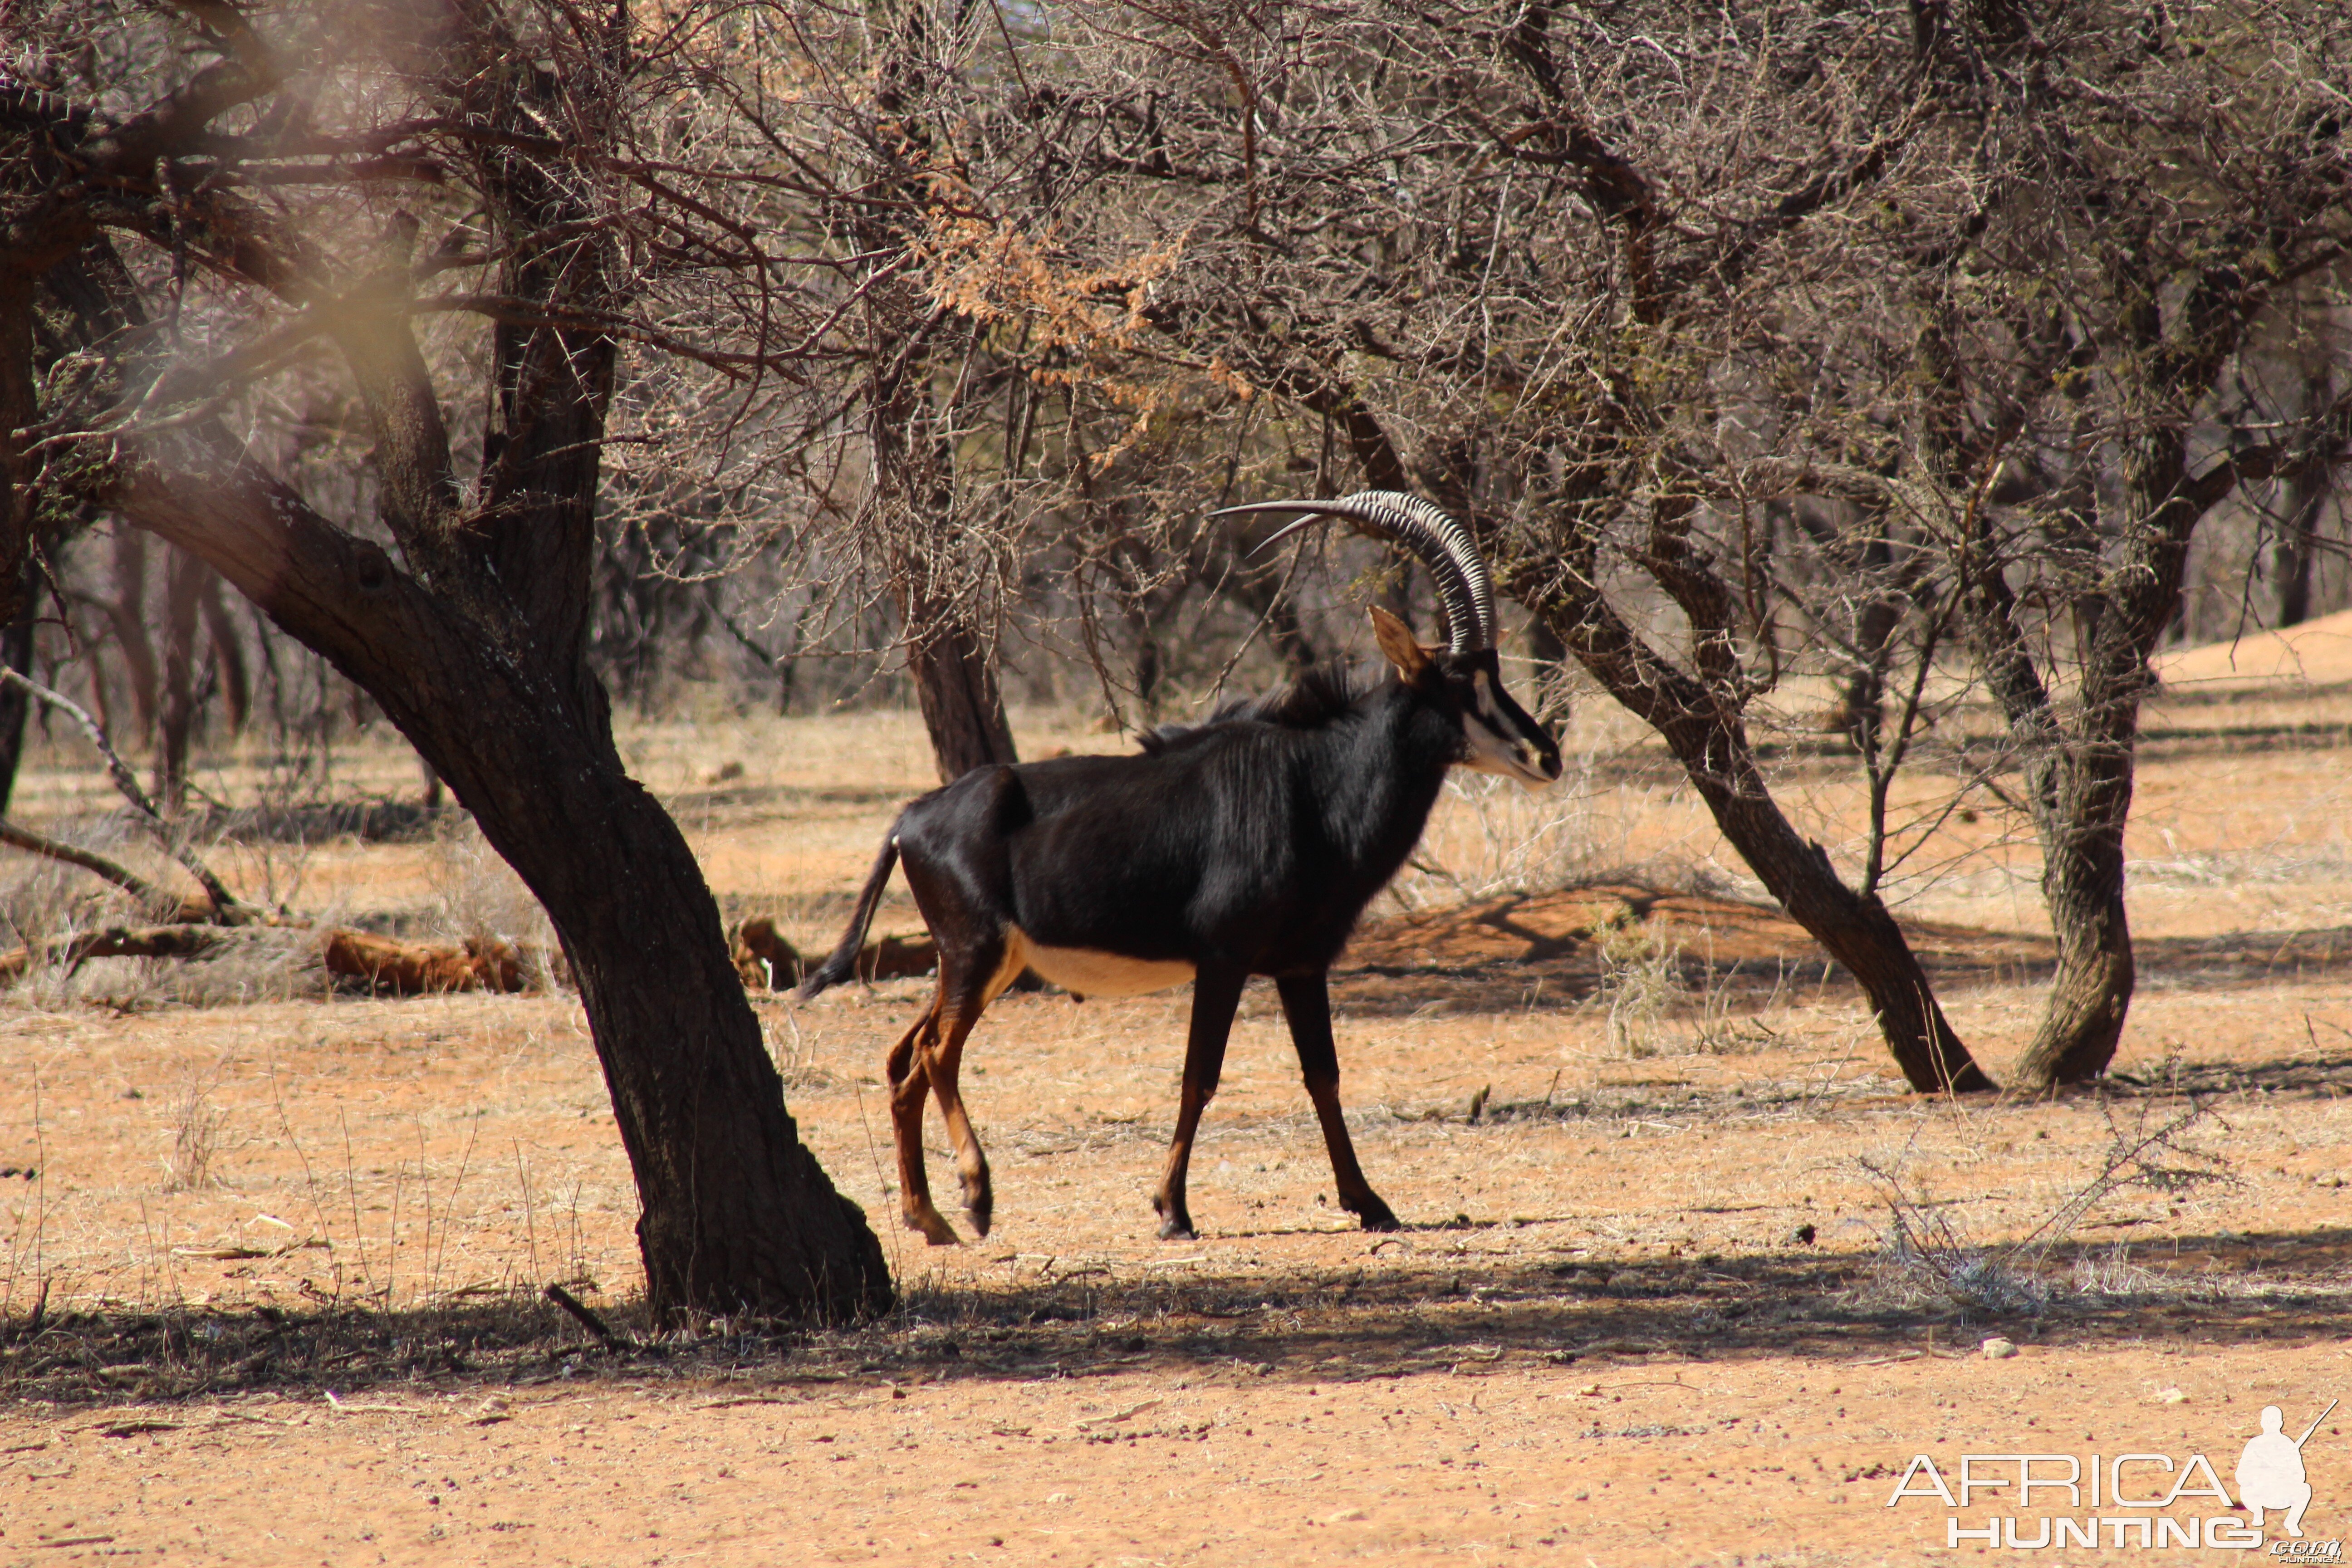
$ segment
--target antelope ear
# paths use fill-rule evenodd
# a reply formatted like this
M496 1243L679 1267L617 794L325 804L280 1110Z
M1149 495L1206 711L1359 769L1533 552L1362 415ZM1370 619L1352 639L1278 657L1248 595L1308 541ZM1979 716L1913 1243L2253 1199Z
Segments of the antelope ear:
M1430 651L1419 645L1407 626L1393 615L1374 605L1369 608L1369 614L1379 649L1406 682L1415 681L1431 664Z

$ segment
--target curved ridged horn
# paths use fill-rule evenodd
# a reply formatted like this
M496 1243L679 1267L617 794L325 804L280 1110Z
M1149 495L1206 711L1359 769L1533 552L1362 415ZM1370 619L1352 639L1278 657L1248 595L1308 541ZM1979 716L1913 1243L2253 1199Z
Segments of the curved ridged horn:
M1269 538L1260 550L1328 516L1347 519L1366 532L1406 548L1432 571L1445 621L1449 647L1455 652L1469 652L1495 646L1495 616L1490 579L1466 529L1443 510L1418 497L1396 491L1371 490L1332 500L1296 500L1254 503L1220 510L1215 517L1294 510L1307 514Z

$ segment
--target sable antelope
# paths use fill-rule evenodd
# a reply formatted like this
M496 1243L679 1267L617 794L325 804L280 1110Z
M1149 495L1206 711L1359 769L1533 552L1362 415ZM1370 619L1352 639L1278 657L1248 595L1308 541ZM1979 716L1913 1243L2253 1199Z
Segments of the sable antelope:
M1366 904L1391 878L1419 839L1447 772L1455 763L1540 784L1560 776L1555 738L1503 689L1489 580L1465 530L1438 509L1407 494L1370 491L1341 500L1253 504L1220 513L1304 512L1275 538L1333 517L1408 549L1430 569L1444 610L1448 646L1424 648L1397 617L1372 607L1374 637L1395 678L1359 691L1342 675L1317 673L1274 695L1226 706L1200 726L1167 726L1143 738L1140 753L982 767L905 806L882 846L839 946L800 990L804 999L849 978L894 864L898 863L940 952L937 997L887 1058L905 1222L939 1246L958 1240L930 1200L920 1134L926 1090L935 1097L955 1146L967 1213L984 1237L993 1210L990 1171L957 1089L961 1050L984 1008L1026 968L1083 996L1136 995L1192 981L1194 991L1177 1124L1156 1206L1163 1239L1192 1237L1186 1173L1199 1117L1215 1090L1239 994L1252 974L1274 978L1331 1160L1339 1202L1369 1230L1395 1229L1398 1220L1362 1176L1342 1116L1326 976Z

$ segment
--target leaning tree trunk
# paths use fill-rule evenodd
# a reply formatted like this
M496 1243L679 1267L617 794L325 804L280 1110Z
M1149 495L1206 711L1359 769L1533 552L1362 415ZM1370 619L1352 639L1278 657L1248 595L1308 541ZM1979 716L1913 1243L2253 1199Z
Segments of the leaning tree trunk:
M1801 837L1769 794L1737 709L1719 701L1702 681L1664 659L1630 627L1600 590L1596 534L1576 529L1574 558L1563 560L1549 546L1486 530L1482 532L1509 591L1609 693L1664 739L1726 837L1776 900L1861 985L1891 1054L1911 1089L1921 1093L1975 1092L1995 1089L1938 1006L1930 981L1881 899L1846 888L1820 846ZM1377 419L1343 384L1296 374L1285 387L1312 409L1337 418L1370 482L1388 488L1409 488L1403 462ZM1682 601L1695 628L1718 617L1728 595L1710 571L1683 551L1680 574L1668 558L1679 552L1672 540L1653 533L1650 569ZM1451 495L1474 530L1481 524L1464 488L1442 476L1431 489ZM1717 636L1717 650L1728 649L1730 638Z
M44 93L10 91L8 111L21 125L0 164L0 597L13 591L27 539L29 459L16 434L52 418L98 420L105 437L53 450L37 477L198 557L373 698L463 802L549 911L573 968L644 1205L639 1232L651 1308L664 1321L690 1310L840 1319L882 1307L891 1292L877 1240L801 1145L698 867L675 826L623 768L586 651L594 506L620 330L641 272L623 237L633 226L606 181L628 139L635 21L615 0L550 53L498 6L442 6L400 59L420 114L445 129L431 163L461 193L439 215L470 236L436 258L498 274L473 303L494 321L482 459L458 469L437 388L415 336L418 216L388 202L356 233L314 247L292 213L248 200L249 186L186 178L189 157L215 158L215 121L258 104L265 127L286 121L300 56L274 51L234 5L205 10L214 59L146 112L94 126ZM376 500L403 560L328 521L260 466L209 409L214 384L178 382L177 340L146 332L140 281L113 252L106 229L126 228L236 294L236 320L266 290L342 353L368 423ZM62 407L37 406L36 300L81 351L89 374Z
M657 803L625 773L599 712L582 710L583 685L533 670L492 647L447 601L398 571L378 548L333 528L283 486L188 437L128 449L100 493L133 522L205 559L290 635L318 650L370 693L440 774L549 912L578 983L644 1207L638 1233L653 1311L667 1320L684 1309L839 1320L882 1309L891 1291L878 1241L800 1142L758 1024L730 964L718 910L686 841Z
M801 1144L759 1026L732 967L717 907L677 826L625 771L612 737L604 693L585 661L593 508L614 346L590 333L550 332L524 342L499 333L490 389L499 414L478 512L462 506L438 397L396 299L380 312L352 311L337 331L374 430L383 511L410 568L316 513L300 496L257 466L218 422L197 422L117 440L59 477L83 498L198 558L371 696L451 788L549 912L573 971L641 1197L639 1238L651 1311L664 1322L691 1311L836 1321L881 1310L892 1291L877 1238ZM102 240L46 279L96 338L139 311L135 283ZM510 290L553 289L537 268L564 269L566 259L521 257L507 280Z
M1541 564L1512 574L1515 595L1537 610L1563 646L1617 700L1639 716L1664 739L1728 841L1783 909L1854 977L1908 1086L1918 1092L1974 1092L1997 1087L1977 1065L1934 996L1933 986L1894 918L1875 893L1857 893L1839 878L1822 847L1800 836L1769 794L1738 713L1713 700L1697 680L1657 657L1589 584L1594 574L1559 572Z
M1933 986L1895 919L1875 892L1856 892L1839 877L1822 846L1801 837L1773 798L1759 770L1741 723L1704 703L1684 703L1654 721L1727 840L1776 900L1855 981L1866 998L1884 1038L1910 1088L1918 1092L1976 1092L1998 1087L1978 1066L1935 997ZM1624 696L1592 659L1584 664L1622 701Z
M1667 735L1726 837L1784 910L1855 978L1908 1085L1920 1092L1975 1092L1998 1087L1977 1065L1939 1006L1930 983L1897 923L1875 892L1856 892L1840 879L1821 845L1802 839L1766 790L1739 727L1701 723L1688 738ZM1725 774L1713 771L1717 761L1730 763ZM1706 759L1695 763L1688 752L1695 749Z

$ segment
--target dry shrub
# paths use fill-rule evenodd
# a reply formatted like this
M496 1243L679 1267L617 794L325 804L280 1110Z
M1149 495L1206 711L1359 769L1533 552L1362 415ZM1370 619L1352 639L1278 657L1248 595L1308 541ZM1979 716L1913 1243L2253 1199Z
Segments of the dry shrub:
M1409 865L1391 884L1388 894L1405 910L1423 909L1506 893L1549 891L1591 877L1621 858L1598 853L1604 791L1594 776L1596 755L1591 750L1563 759L1567 766L1561 782L1538 789L1497 776L1457 771L1448 778L1436 814Z
M76 994L71 969L49 956L72 939L96 927L147 917L127 896L82 870L58 861L9 853L6 868L15 873L0 889L0 921L5 921L8 947L24 943L32 956L15 991L17 998L38 1008L68 1005ZM112 815L44 825L47 833L147 870L144 859L121 817Z
M1595 947L1603 973L1594 1001L1607 1012L1609 1046L1612 1051L1635 1060L1663 1054L1657 1027L1684 994L1680 949L1645 923L1629 916L1620 916L1601 931Z
M2130 1266L2120 1247L2076 1259L2065 1276L2053 1275L2049 1259L2092 1212L2120 1193L2136 1188L2170 1196L2209 1185L2235 1184L2237 1180L2224 1154L2196 1145L2189 1138L2207 1120L2221 1122L2208 1102L2200 1100L2151 1126L2152 1108L2143 1101L2131 1125L2119 1124L2112 1109L2108 1111L2109 1143L2096 1169L2067 1198L2022 1236L2002 1244L1980 1244L1968 1236L1957 1205L1934 1201L1907 1173L1905 1161L1859 1156L1853 1163L1877 1190L1888 1217L1887 1233L1871 1294L1898 1307L1948 1306L1996 1315L2041 1313L2065 1296L2141 1294L2158 1277Z
M2127 1300L2153 1294L2166 1283L2164 1276L2131 1262L2127 1243L2118 1239L2106 1248L2084 1251L2074 1259L2068 1289L2076 1296L2111 1300Z
M330 994L331 981L321 959L318 931L298 927L249 927L219 931L217 941L195 956L181 958L92 958L76 968L53 963L52 997L57 1004L91 1003L127 1012L167 1005L229 1006L272 1001L323 1000Z

